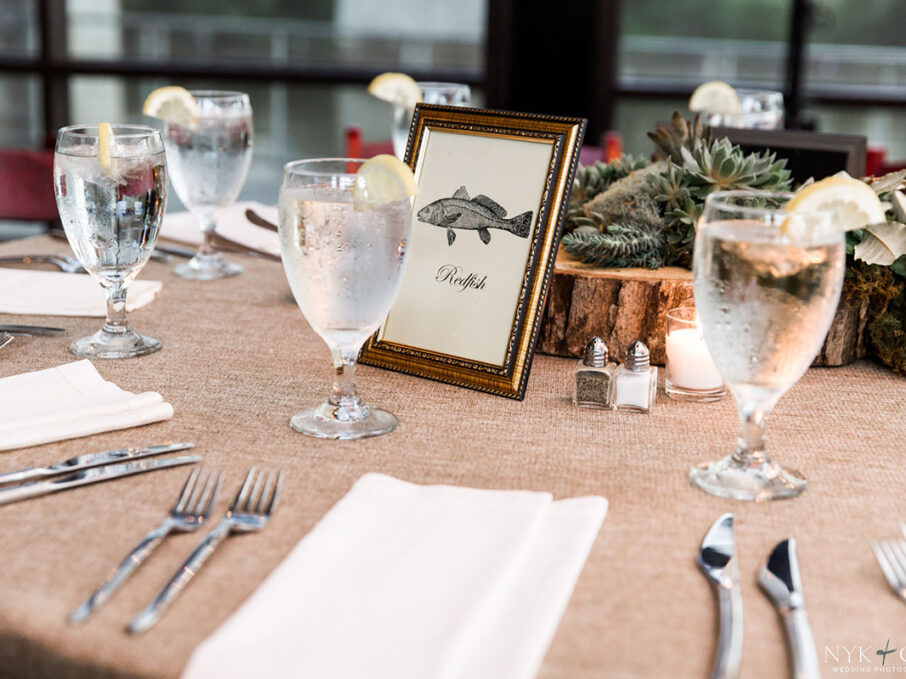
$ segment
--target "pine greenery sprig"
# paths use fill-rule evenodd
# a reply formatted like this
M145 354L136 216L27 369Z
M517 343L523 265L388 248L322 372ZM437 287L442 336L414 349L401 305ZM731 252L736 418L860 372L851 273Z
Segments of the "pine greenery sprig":
M611 224L602 232L594 232L587 230L566 234L562 239L562 243L567 252L585 262L608 268L641 267L654 269L664 265L663 252L663 238L661 234L630 224Z

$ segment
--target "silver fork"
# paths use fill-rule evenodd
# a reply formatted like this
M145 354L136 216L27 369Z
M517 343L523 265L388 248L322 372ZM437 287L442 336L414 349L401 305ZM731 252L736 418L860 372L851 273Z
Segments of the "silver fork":
M98 589L69 616L70 623L78 623L83 621L109 598L118 588L143 562L171 531L188 532L195 531L203 525L209 518L221 486L222 472L218 471L205 474L195 468L188 477L175 503L159 526L147 534L121 562L117 568Z
M878 562L891 588L900 599L906 602L906 540L901 538L887 540L873 541L872 548ZM901 531L906 535L906 524L900 524Z
M283 477L283 471L271 470L266 474L252 467L225 515L211 532L206 535L193 552L154 599L133 619L127 629L132 633L139 633L153 626L180 593L189 583L223 540L235 533L259 532L266 526L275 508Z
M14 336L5 332L0 332L0 349L4 348L14 340Z
M52 264L65 273L85 273L85 270L79 262L80 261L66 255L38 255L10 256L0 257L0 263L9 263L36 264L41 263Z

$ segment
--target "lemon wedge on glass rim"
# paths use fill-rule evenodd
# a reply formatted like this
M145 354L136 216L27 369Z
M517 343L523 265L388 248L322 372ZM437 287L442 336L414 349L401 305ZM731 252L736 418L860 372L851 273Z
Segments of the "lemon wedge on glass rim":
M356 172L356 178L353 190L353 202L356 210L364 210L412 196L417 193L418 188L410 168L393 155L381 154L365 161Z
M386 72L375 77L368 86L368 92L377 98L409 108L414 108L415 104L422 102L422 92L415 80L410 76L404 73Z
M194 129L198 128L198 120L200 116L200 109L196 100L190 92L184 88L177 86L168 86L153 90L147 97L143 106L142 113L151 117L157 118L173 124Z
M708 81L698 86L690 97L688 105L689 110L695 112L704 111L717 114L735 114L740 112L741 106L739 97L735 89L727 83L720 81Z
M783 209L791 215L780 225L780 233L795 239L803 237L815 237L827 231L844 232L865 227L886 221L885 211L876 193L864 182L845 175L835 175L816 182L798 191ZM831 212L830 219L826 216L814 213Z

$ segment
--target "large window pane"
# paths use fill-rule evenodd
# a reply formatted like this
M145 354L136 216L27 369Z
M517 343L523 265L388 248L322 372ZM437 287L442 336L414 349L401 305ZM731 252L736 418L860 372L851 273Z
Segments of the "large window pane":
M419 0L307 0L211 1L207 0L67 0L70 55L91 58L140 57L144 59L309 64L371 68L376 66L417 69L465 69L480 74L483 64L486 0L424 3Z
M37 0L0 0L0 56L33 56L39 51L39 45L36 10Z
M43 125L40 82L38 76L0 74L0 147L39 148L43 141Z

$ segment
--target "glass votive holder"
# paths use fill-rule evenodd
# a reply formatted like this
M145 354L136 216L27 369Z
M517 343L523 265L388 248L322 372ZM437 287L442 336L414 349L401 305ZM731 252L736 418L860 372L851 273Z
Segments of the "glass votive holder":
M676 400L707 402L719 400L727 393L726 385L714 364L706 346L695 307L681 307L666 312L666 375L665 390L668 396Z

